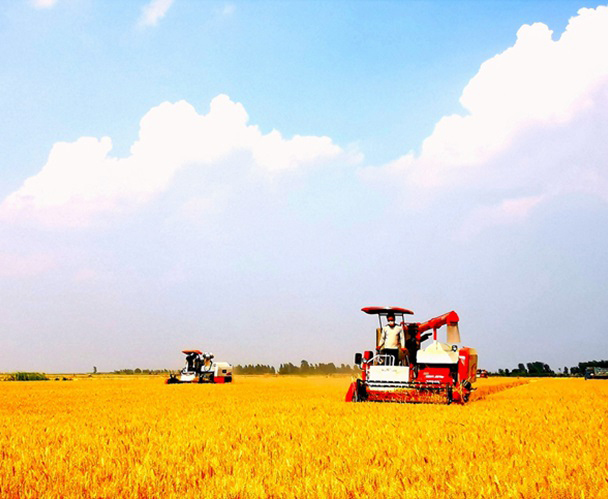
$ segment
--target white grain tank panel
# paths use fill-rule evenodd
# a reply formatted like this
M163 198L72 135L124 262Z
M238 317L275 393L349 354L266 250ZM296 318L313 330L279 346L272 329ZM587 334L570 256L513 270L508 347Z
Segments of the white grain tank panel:
M453 351L450 345L436 341L424 349L417 352L416 360L418 364L458 364L458 353Z
M232 376L232 367L229 363L225 362L217 362L213 364L215 368L214 372L214 375L219 377L226 376Z

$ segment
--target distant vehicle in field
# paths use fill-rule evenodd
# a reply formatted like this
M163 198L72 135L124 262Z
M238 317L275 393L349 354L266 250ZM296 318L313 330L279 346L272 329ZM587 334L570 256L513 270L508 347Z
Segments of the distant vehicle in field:
M587 367L585 371L585 380L594 379L608 379L608 368L604 367Z
M480 378L488 378L489 375L487 370L479 369L477 371L477 377Z
M214 355L209 352L203 352L199 350L183 350L182 353L186 354L186 366L177 374L172 373L166 381L167 384L192 383L227 383L232 382L233 374L233 368L229 363L213 361Z
M453 311L421 323L404 321L404 316L414 312L400 307L366 307L361 310L365 313L378 316L380 326L376 331L376 349L355 354L355 363L361 368L361 377L351 384L346 395L347 402L375 401L380 402L415 402L466 403L473 389L472 384L476 380L478 355L475 349L467 347L458 347L460 336L458 328L459 316ZM381 347L384 341L383 334L387 326L383 326L383 319L396 318L401 322L395 322L401 329L405 345L397 349L396 354L387 354ZM447 329L447 343L439 342L437 336L437 330L445 325ZM432 336L433 342L421 349L421 343ZM390 326L392 332L395 326Z

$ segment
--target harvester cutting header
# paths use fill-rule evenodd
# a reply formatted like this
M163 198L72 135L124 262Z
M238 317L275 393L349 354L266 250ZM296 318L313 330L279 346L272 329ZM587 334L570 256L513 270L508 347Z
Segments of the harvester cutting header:
M355 354L355 362L361 369L361 378L352 383L346 395L346 401L442 402L451 403L466 403L473 389L472 383L476 381L477 363L477 351L468 347L457 347L460 342L458 313L452 311L424 322L405 322L404 317L414 313L410 310L398 307L366 307L361 310L369 315L378 315L379 327L376 331L376 349ZM438 342L438 330L445 325L447 330L447 342ZM432 336L432 343L422 349L421 344Z

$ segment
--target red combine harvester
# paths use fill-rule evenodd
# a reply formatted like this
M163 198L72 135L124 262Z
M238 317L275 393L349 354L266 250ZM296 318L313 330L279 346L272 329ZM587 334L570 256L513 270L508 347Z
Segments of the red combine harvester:
M213 362L214 354L197 350L183 350L182 353L186 354L186 366L177 374L171 373L165 384L194 383L225 383L232 382L232 366L225 362Z
M466 403L473 389L472 384L476 379L478 355L475 349L456 346L461 341L458 326L459 316L453 311L421 323L404 321L404 316L414 314L410 310L397 307L366 307L361 310L368 314L378 316L380 326L376 332L376 350L355 354L355 362L361 369L361 377L351 384L346 395L346 401L360 402L365 401L397 402ZM397 353L391 353L379 348L382 342L383 320L390 316L395 317L403 335L403 342ZM438 342L436 331L445 325L447 330L447 343ZM421 349L421 343L432 337L432 343Z

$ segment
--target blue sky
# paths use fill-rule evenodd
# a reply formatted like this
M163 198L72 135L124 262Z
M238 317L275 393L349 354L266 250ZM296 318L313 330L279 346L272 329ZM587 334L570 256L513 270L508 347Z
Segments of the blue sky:
M362 306L390 304L414 309L418 321L455 309L460 314L463 343L478 348L481 366L492 369L540 359L555 368L608 355L604 324L607 226L608 6L578 1L542 2L249 2L34 0L0 4L0 265L1 329L0 370L88 371L136 367L178 367L181 348L203 348L232 363L352 362L353 352L372 347L374 322L359 311Z

